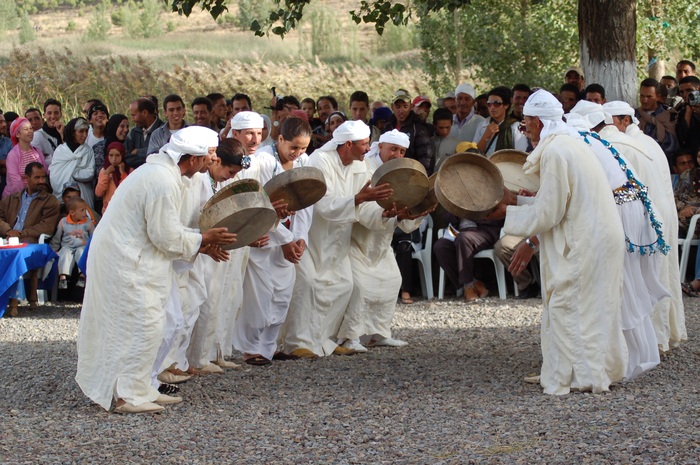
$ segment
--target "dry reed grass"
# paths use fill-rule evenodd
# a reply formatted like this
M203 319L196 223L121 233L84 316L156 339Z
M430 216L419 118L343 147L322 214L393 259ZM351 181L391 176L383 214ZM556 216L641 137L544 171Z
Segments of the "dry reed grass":
M403 87L414 95L429 93L427 79L423 72L407 63L399 70L380 69L367 65L348 64L339 66L331 66L318 60L314 62L302 60L287 63L222 61L215 67L202 62L185 63L168 72L157 70L151 62L141 57L132 58L121 56L95 59L77 55L69 50L58 52L36 49L32 52L14 48L7 63L0 67L0 109L21 112L32 106L41 107L45 98L56 98L64 104L64 113L68 118L80 114L83 102L90 98L100 98L115 112L125 112L130 102L139 95L153 94L162 97L171 93L178 93L187 103L198 96L217 91L229 96L237 92L248 93L257 109L268 105L271 87L275 86L279 94L296 96L300 99L328 94L335 96L343 107L348 103L350 94L356 90L365 90L371 99L388 100L397 88Z

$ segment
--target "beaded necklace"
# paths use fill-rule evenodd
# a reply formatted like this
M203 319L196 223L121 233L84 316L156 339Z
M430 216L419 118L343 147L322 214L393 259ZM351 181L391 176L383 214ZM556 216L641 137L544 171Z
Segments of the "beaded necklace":
M626 162L621 156L619 152L606 140L601 138L598 134L584 131L578 131L585 141L590 147L591 143L586 136L590 136L599 141L607 148L618 162L622 171L626 174L628 181L624 187L628 189L633 189L636 195L642 202L649 216L650 222L657 235L657 239L654 243L646 245L641 245L633 244L625 233L625 240L627 247L627 251L630 253L637 251L642 255L655 253L658 250L666 256L671 248L665 241L663 237L662 224L656 217L652 207L651 202L647 195L647 187L642 184L634 175L628 167Z

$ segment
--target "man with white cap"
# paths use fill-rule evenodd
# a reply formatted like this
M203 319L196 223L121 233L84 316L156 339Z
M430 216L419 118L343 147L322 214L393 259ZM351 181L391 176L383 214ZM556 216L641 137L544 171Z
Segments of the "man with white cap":
M678 266L678 219L672 183L665 154L655 139L643 133L634 117L634 109L625 102L612 101L603 105L603 110L612 117L613 125L607 125L599 131L600 136L612 144L634 168L640 181L648 188L650 198L662 224L662 231L670 249L668 255L661 257L660 279L671 295L671 299L664 299L657 304L652 315L660 350L665 351L677 346L687 338L681 287L681 278Z
M321 170L324 174L327 190L323 198L314 205L312 222L308 235L308 248L297 266L297 276L283 333L284 337L284 351L293 355L308 358L333 354L352 354L356 352L336 345L336 337L353 290L352 271L349 255L353 224L360 220L365 214L381 216L382 209L374 201L388 198L393 193L388 185L370 187L370 176L363 160L369 149L370 128L362 121L346 121L336 129L331 140L311 155L308 164Z
M228 137L232 137L240 142L245 148L247 155L253 155L259 147L262 140L262 130L264 126L264 120L258 113L250 111L241 111L234 116L231 121L231 128Z
M190 127L179 131L159 153L149 157L144 165L124 181L110 202L110 208L94 232L88 262L89 272L77 339L78 357L76 381L87 396L105 409L109 409L113 399L117 401L115 412L124 413L158 412L164 409L159 403L176 403L181 399L162 395L152 383L151 374L162 339L166 318L165 307L171 294L174 260L192 260L199 251L207 251L210 246L235 243L235 234L226 233L226 228L214 228L202 233L184 226L180 220L180 210L187 179L206 168L213 160L210 149L216 146L216 133L206 128Z
M391 107L393 113L389 120L384 126L383 132L387 132L393 129L397 129L410 137L411 145L404 157L414 159L420 162L425 168L428 175L432 174L435 164L435 155L432 142L433 129L424 122L415 112L412 108L410 97L405 89L398 89L394 94Z
M485 120L482 116L475 114L475 105L476 93L474 87L470 84L462 83L457 86L455 92L455 96L457 107L457 112L454 117L451 135L462 141L474 142L476 131L480 124Z
M359 221L352 226L351 246L349 252L353 281L353 291L338 334L338 341L343 347L362 352L368 351L360 342L360 337L368 336L370 345L401 347L407 343L392 338L391 325L402 280L400 271L391 246L392 237L397 226L407 234L419 227L421 220L415 221L420 215L410 215L407 210L399 212L396 217L385 218L380 209L366 209L360 213ZM383 163L393 159L403 158L410 143L407 135L395 129L382 135L378 143L374 143L365 159L370 177Z
M504 191L506 207L505 234L527 237L537 234L539 238L543 302L544 306L541 331L541 346L543 362L539 381L547 394L565 395L572 389L600 392L608 390L611 383L622 380L626 373L627 351L620 322L623 269L625 249L624 235L608 181L598 161L593 157L579 133L562 121L563 111L561 104L553 95L543 90L537 90L524 105L524 121L528 131L538 143L536 148L528 157L523 169L528 173L539 173L540 187L535 197L517 197L517 203L508 190ZM525 261L510 267L524 269Z

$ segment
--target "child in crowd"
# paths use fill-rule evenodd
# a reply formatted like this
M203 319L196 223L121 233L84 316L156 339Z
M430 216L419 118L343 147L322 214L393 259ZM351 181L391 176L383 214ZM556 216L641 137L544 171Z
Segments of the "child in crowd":
M87 214L87 203L82 199L77 197L69 200L66 206L68 211L68 216L60 220L57 230L52 239L50 244L53 250L57 252L59 256L59 289L67 289L68 285L68 278L72 272L74 264L78 262L94 229L94 223ZM85 287L85 275L81 273L77 286L81 287Z
M107 206L119 184L128 176L129 168L124 164L125 148L121 142L116 141L109 144L106 150L107 155L104 160L103 168L100 171L97 184L95 191L96 196L103 199L102 215L106 210Z

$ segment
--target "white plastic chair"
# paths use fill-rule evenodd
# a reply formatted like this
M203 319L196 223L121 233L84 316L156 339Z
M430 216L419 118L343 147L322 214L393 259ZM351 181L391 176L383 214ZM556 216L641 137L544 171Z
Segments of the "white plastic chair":
M44 289L37 289L37 296L39 304L43 304L49 301L48 291ZM40 272L39 281L43 280L50 272L54 262L54 260L50 260L47 264ZM58 279L56 279L53 285L51 292L51 301L55 302L57 301L58 285ZM39 235L38 244L45 244L50 240L51 236L44 234Z
M473 256L476 259L490 259L494 264L498 287L499 294L499 298L503 300L507 299L506 284L505 268L503 264L496 255L494 249L488 249L480 252ZM444 299L445 275L444 270L440 266L438 294L438 299ZM444 233L444 229L440 229L438 232L438 237L442 237ZM517 284L515 287L517 293Z
M412 258L419 261L420 265L420 276L422 293L428 300L432 300L434 297L433 289L432 270L431 258L432 254L433 228L433 219L428 215L424 221L427 225L425 232L426 238L425 244L420 250L412 252Z
M681 249L679 269L680 273L681 281L685 281L690 252L691 247L700 245L700 240L695 238L694 235L697 223L700 218L700 214L696 214L691 217L691 219L685 239L679 237L678 242Z

